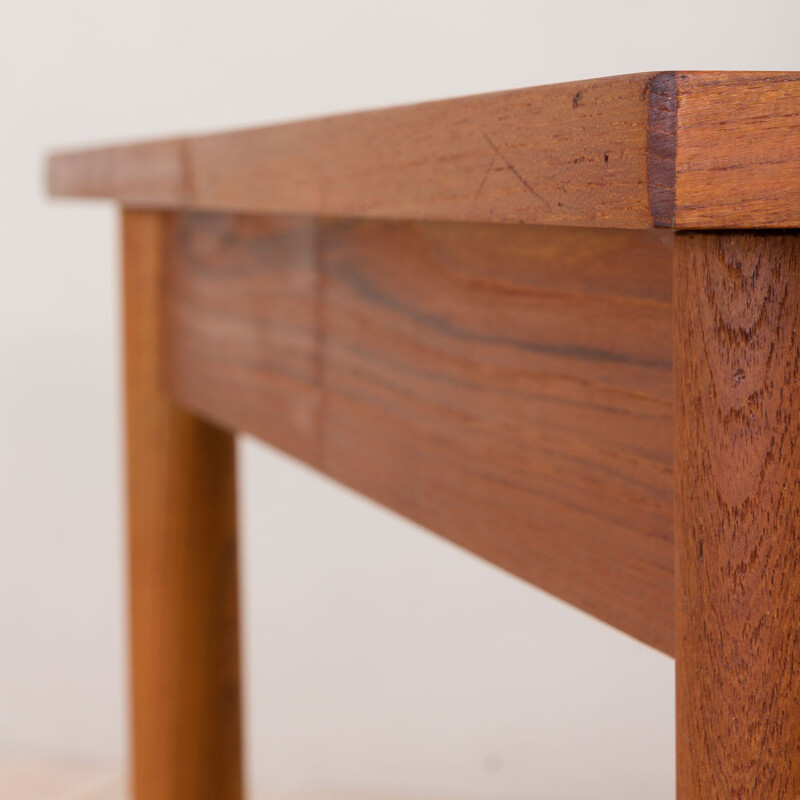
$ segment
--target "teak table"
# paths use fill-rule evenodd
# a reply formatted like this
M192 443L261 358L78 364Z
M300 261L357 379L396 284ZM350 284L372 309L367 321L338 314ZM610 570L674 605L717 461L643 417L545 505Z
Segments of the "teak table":
M234 433L247 431L676 659L678 797L682 800L795 800L800 791L800 73L668 73L628 76L520 90L243 131L54 155L48 165L53 195L111 198L123 208L123 230L135 793L139 800L239 800L241 791Z

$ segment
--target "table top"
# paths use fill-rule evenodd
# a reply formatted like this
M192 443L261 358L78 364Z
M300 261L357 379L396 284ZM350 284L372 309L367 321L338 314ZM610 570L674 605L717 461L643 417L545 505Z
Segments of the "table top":
M800 72L661 72L622 76L516 90L202 136L186 137L54 154L49 160L49 188L52 195L108 198L128 207L175 208L412 220L417 219L630 228L779 228L800 226Z

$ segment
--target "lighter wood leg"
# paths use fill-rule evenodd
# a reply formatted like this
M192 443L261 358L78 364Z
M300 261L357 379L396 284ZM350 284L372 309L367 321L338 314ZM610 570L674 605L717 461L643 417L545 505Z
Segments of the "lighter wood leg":
M676 235L675 305L677 634L676 648L678 800L793 800L800 797L800 237L784 233L713 232Z
M123 215L131 644L134 791L137 800L241 800L241 758L234 443L232 436L173 406L162 390L164 342L160 309L166 218L160 213L125 211Z

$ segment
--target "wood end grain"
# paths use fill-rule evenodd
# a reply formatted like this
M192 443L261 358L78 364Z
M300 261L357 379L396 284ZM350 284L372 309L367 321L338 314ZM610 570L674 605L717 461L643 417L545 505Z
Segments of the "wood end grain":
M647 150L648 194L654 227L670 227L674 226L675 210L676 142L677 126L677 80L675 72L663 72L655 75L648 86L648 143Z

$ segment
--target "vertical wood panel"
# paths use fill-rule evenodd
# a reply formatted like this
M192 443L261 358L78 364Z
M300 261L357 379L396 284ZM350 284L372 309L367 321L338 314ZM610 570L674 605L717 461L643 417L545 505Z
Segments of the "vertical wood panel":
M800 442L800 238L795 235L760 233L682 234L676 238L675 308L678 792L678 800L784 800L800 796Z
M241 768L234 445L232 436L177 408L163 393L164 337L162 318L165 219L158 213L127 211L123 214L131 643L134 790L137 800L241 800Z

